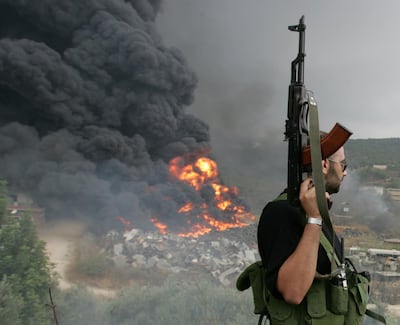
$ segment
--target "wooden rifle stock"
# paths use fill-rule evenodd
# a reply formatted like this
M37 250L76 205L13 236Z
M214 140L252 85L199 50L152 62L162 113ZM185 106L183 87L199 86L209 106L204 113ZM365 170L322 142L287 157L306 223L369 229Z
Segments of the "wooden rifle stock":
M353 133L337 122L330 132L324 137L320 140L321 146L321 151L322 159L326 159L337 151L341 147L342 147L352 134ZM311 165L311 150L310 146L305 146L302 151L302 162L303 168Z

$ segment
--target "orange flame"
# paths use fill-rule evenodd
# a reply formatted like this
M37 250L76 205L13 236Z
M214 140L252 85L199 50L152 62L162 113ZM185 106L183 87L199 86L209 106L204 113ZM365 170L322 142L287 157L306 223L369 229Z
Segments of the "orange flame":
M132 229L132 225L131 221L128 220L121 216L117 216L116 219L122 223L124 227L125 232L126 231L130 231Z
M191 202L189 202L187 203L178 210L179 213L183 213L188 212L192 210L193 210L194 206L195 205Z
M196 237L207 234L213 230L222 231L232 228L242 227L247 225L255 220L255 216L248 212L244 206L235 204L231 199L237 198L238 192L237 187L229 187L219 183L218 167L216 162L209 158L205 157L201 157L191 164L187 164L183 157L176 157L170 161L169 168L170 174L174 177L189 184L199 192L204 184L210 184L214 192L214 206L222 211L231 214L229 222L217 220L209 214L207 203L202 203L200 207L201 211L196 217L200 222L193 224L191 219L187 221L190 230L185 232L179 233L178 236L185 237ZM193 213L195 207L192 202L186 202L177 212L189 216ZM156 218L150 219L162 234L167 232L167 226L159 222Z
M203 235L207 235L206 234L211 232L213 228L202 226L199 224L197 224L192 227L190 232L184 233L179 233L178 236L181 237L187 238L188 237L194 237L196 238Z
M158 229L161 234L165 234L167 233L167 229L168 229L167 225L160 222L157 218L154 217L150 219L152 221L156 228L158 228Z
M185 163L182 157L176 157L170 161L169 168L170 173L177 178L188 183L196 189L196 190L200 190L202 184L206 184L206 181L218 177L218 168L216 162L208 158L204 157L197 159L195 163L182 166Z

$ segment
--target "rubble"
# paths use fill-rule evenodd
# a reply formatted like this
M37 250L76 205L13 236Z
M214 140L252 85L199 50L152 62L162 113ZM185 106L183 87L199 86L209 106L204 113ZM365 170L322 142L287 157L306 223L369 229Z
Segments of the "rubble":
M107 234L104 249L113 259L115 264L119 266L128 265L134 268L151 269L157 269L172 273L189 272L193 271L208 274L224 286L232 286L240 274L247 266L260 259L257 247L255 226L244 229L239 228L235 231L231 230L222 232L216 232L196 238L190 237L181 237L172 233L162 234L156 231L144 231L136 228L126 231L122 234L112 230ZM376 280L393 281L393 275L400 276L400 257L397 250L360 249L360 247L349 247L349 256L354 263L362 269L368 269ZM389 277L387 272L391 272Z
M104 248L107 254L111 255L116 264L121 265L121 261L126 261L126 263L135 268L139 268L150 269L155 268L174 273L190 271L194 269L208 273L223 285L226 286L232 285L243 269L260 258L258 253L255 235L253 246L239 240L235 240L225 237L225 233L222 232L196 238L184 238L174 234L161 234L157 232L147 232L135 228L122 234L115 231L110 231L106 236L106 242Z

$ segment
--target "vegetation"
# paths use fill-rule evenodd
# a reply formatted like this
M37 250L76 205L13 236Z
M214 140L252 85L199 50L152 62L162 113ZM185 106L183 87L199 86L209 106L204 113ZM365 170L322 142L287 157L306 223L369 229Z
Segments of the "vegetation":
M169 325L184 325L188 324L209 325L240 325L252 323L256 324L258 318L253 313L252 299L249 292L240 293L233 288L221 287L205 281L191 282L176 279L165 282L161 285L133 286L119 292L114 299L104 299L92 295L82 287L77 287L67 290L58 292L55 296L58 307L57 311L60 324L67 325L83 324L88 325L94 324L99 325L154 325L158 324Z
M94 295L84 287L77 286L70 289L56 292L53 296L57 305L57 313L60 324L65 325L154 325L158 324L169 325L184 325L188 324L209 325L232 325L257 324L258 316L253 313L252 297L250 290L239 292L233 288L222 287L206 281L190 282L183 280L174 279L165 281L163 285L132 286L118 292L113 299L106 298ZM400 325L399 319L389 313L385 313L389 325ZM364 324L377 324L372 318L365 317ZM382 312L386 305L378 305L378 312Z
M386 165L390 168L399 170L400 164L400 138L387 138L385 139L350 139L346 144L346 149L347 155L352 167L355 168L370 166L374 164L382 165Z
M96 243L94 236L87 235L81 239L78 244L75 253L74 267L78 272L84 276L89 277L97 277L97 278L106 276L109 272L112 266L112 261L108 258L106 253L100 249Z
M15 295L12 288L10 283L8 281L6 276L4 276L0 283L0 313L1 317L7 324L11 324L18 325L22 324L21 321L20 315L22 312L23 303L21 295Z
M2 317L1 322L5 324L17 324L30 325L39 324L43 325L50 324L50 314L48 309L45 304L49 301L48 289L56 285L54 275L52 272L52 266L45 252L45 243L38 239L35 226L30 216L25 216L19 219L7 217L4 205L1 213L3 217L3 223L0 229L0 273L1 277L0 288L0 314ZM5 188L5 184L2 183L2 190L0 196L0 202L7 200Z
M83 286L76 286L70 289L54 291L53 296L54 301L57 306L56 311L58 320L60 324L65 325L108 325L109 318L105 311L107 307L106 302L92 294Z

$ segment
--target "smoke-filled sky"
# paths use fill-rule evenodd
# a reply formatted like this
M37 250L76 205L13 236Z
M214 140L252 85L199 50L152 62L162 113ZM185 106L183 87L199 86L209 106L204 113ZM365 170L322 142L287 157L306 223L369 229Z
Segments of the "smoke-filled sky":
M399 14L400 4L395 0L380 1L369 0L349 1L233 0L166 0L157 22L164 41L180 48L198 77L199 82L194 94L195 99L189 110L209 124L213 147L221 162L235 164L241 179L247 179L253 183L255 190L249 198L259 196L259 202L252 202L258 211L286 185L287 142L283 142L291 61L296 57L298 50L298 33L290 32L287 26L298 24L300 17L304 14L306 27L305 44L305 86L313 91L318 104L321 129L328 131L339 121L353 132L352 139L400 137L400 94L398 90L400 83L400 21ZM343 188L356 188L360 185L353 176L344 180ZM257 147L258 140L268 143L266 148ZM234 144L241 143L241 148L237 149ZM249 154L249 148L253 148L253 154Z
M341 0L328 2L324 1L254 0L166 0L158 22L162 34L168 42L177 46L182 50L199 78L199 84L191 110L210 124L212 135L215 128L222 128L227 132L255 137L281 139L287 107L287 89L290 79L290 62L296 57L298 46L298 33L289 32L287 27L298 23L300 16L305 15L306 33L305 83L308 89L313 91L318 102L321 129L329 130L338 120L354 132L353 138L376 138L399 137L400 98L399 85L400 65L400 44L398 32L400 28L399 3L395 0L380 2L372 0L354 1Z
M383 7L372 1L323 3L309 1L169 0L56 0L14 1L0 0L0 177L9 180L12 189L27 191L52 215L83 218L103 224L113 224L117 215L146 225L153 216L180 225L183 221L177 211L189 201L199 205L212 202L210 186L198 192L188 185L170 178L167 161L176 156L210 154L236 164L241 176L247 177L245 169L254 169L254 157L243 153L243 143L255 147L259 139L270 141L270 150L256 162L266 170L257 181L282 186L285 182L285 145L282 140L287 110L287 91L290 78L290 62L297 56L298 34L287 30L288 25L297 24L301 15L305 15L306 33L305 84L315 95L319 104L321 129L328 130L338 121L352 130L355 138L397 137L397 86L399 47L394 34L399 28L395 1L386 1ZM217 218L219 212L211 209L210 213Z
M222 217L213 204L211 185L203 187L201 192L171 176L168 170L168 161L177 156L183 156L189 162L192 157L211 155L208 124L186 111L192 103L198 79L177 47L165 46L154 22L161 4L161 0L58 0L14 1L0 0L0 177L9 181L11 191L28 193L45 209L49 217L71 217L90 221L101 228L113 227L118 217L128 219L134 227L149 225L152 218L179 229L185 227L185 216L177 211L190 201L197 207L196 215L201 206L209 205L209 213L216 218Z

